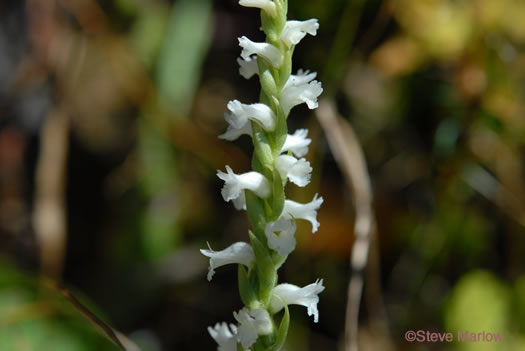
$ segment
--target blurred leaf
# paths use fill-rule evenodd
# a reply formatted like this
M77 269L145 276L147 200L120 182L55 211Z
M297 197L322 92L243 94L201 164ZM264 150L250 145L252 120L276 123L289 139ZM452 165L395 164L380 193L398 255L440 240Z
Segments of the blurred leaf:
M118 346L114 345L99 333L85 318L82 314L54 289L50 290L38 284L38 282L19 272L8 264L0 261L0 350L57 351L84 351L97 350L102 351L121 350Z
M505 337L502 342L497 343L493 342L460 342L456 344L458 350L478 351L491 350L499 350L506 349L510 342L510 337L507 324L509 315L510 299L509 289L501 282L490 273L483 271L476 271L463 276L455 286L446 309L445 322L447 330L455 334L455 340L457 331L475 333L481 332L502 333Z
M192 104L193 96L200 78L201 66L210 43L212 32L212 4L211 0L178 0L172 10L170 21L162 49L157 72L157 77L160 94L179 115L187 115Z

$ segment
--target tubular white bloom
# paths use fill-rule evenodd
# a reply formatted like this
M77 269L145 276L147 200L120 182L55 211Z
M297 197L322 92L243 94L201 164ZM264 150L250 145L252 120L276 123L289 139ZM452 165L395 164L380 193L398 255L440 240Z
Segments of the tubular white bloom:
M239 65L239 71L240 75L244 77L245 79L249 79L253 76L258 74L258 67L257 60L256 56L250 56L245 59L239 58L238 57L237 61Z
M308 152L308 147L312 140L306 137L308 133L308 129L297 129L293 135L288 134L285 142L282 148L281 153L290 151L298 157L304 157Z
M231 112L224 115L227 122L235 128L240 129L245 128L249 121L252 120L260 124L265 130L270 131L274 129L275 125L275 118L272 109L266 105L261 103L250 104L250 105L241 103L237 100L233 100L226 105Z
M282 32L281 37L281 41L289 47L297 44L308 34L315 36L319 27L318 19L310 19L305 21L287 21Z
M237 335L237 339L242 345L246 349L253 345L257 339L258 335L265 335L270 334L273 330L273 325L269 313L264 309L249 310L245 307L238 312L234 312L234 317L240 324Z
M306 186L310 181L311 174L312 170L310 163L303 158L299 159L299 160L292 156L286 155L281 155L276 158L275 163L276 168L279 172L282 179L288 177L290 181L301 187Z
M264 198L268 197L270 194L270 186L268 180L261 174L253 171L241 174L235 174L227 164L226 167L227 173L217 170L217 176L225 182L225 183L221 191L223 198L226 202L237 199L241 194L242 191L246 189L250 190L256 193L259 197Z
M227 323L223 322L224 323L217 323L213 328L208 326L208 332L217 343L218 345L217 351L237 351L237 338L236 340L237 329L235 325L231 324L228 327Z
M210 281L215 273L216 268L229 264L242 264L249 268L252 264L255 258L252 247L248 243L242 242L236 242L225 249L221 251L213 251L208 243L209 250L203 249L200 250L201 254L210 258L209 267L209 271L207 277L208 281Z
M270 0L239 0L239 5L247 7L252 7L259 8L263 10L269 15L272 17L276 17L276 8L274 2Z
M237 139L241 136L243 135L247 135L252 136L252 130L251 125L250 123L246 123L243 127L239 128L236 128L230 124L231 125L228 125L227 129L224 134L219 135L219 138L224 140L233 141ZM225 119L226 117L227 113L226 115L225 113Z
M251 41L251 40L244 36L238 39L239 44L243 49L241 53L241 57L246 60L250 56L255 54L263 58L267 61L274 67L280 67L283 58L278 48L270 44L263 42L259 43Z
M318 107L317 99L323 91L321 82L313 80L317 74L299 71L297 75L291 75L290 77L283 87L280 98L281 105L286 116L293 107L302 103L306 103L309 109L314 109Z
M323 281L322 279L301 288L291 284L280 284L273 289L270 304L271 313L275 313L283 308L283 300L287 305L294 304L301 305L307 308L307 312L309 316L314 316L314 322L317 323L319 314L317 307L319 300L318 294L324 290Z
M316 193L313 199L310 203L305 204L301 204L291 200L285 200L282 217L293 219L303 219L309 221L312 225L312 233L315 233L318 229L320 225L316 218L317 214L317 211L323 202L323 198L318 196Z
M280 256L285 256L291 253L295 249L296 245L295 233L296 229L296 225L294 220L289 219L281 217L276 221L267 223L265 230L265 234L268 242L268 246L272 249L276 251Z

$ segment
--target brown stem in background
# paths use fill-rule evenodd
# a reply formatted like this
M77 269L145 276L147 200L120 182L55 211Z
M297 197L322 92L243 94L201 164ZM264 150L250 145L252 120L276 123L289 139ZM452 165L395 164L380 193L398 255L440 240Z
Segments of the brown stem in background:
M40 150L39 158L37 163L35 187L35 206L33 214L33 224L40 250L41 271L43 275L57 281L61 279L63 265L64 261L66 244L65 190L66 180L66 165L68 145L69 119L64 109L59 106L50 113L41 131Z
M316 113L319 121L326 134L329 146L339 167L343 173L345 180L353 195L355 210L355 219L354 230L356 237L352 250L350 261L351 276L348 285L348 289L345 328L345 350L352 351L358 351L358 328L359 308L361 301L364 282L364 271L367 264L371 239L375 234L376 225L372 207L372 190L364 156L358 140L350 124L337 115L336 107L332 100L324 99L319 102L319 108ZM376 285L380 287L379 276L375 275ZM377 304L382 306L380 294L378 294ZM373 240L373 244L377 245L377 240Z

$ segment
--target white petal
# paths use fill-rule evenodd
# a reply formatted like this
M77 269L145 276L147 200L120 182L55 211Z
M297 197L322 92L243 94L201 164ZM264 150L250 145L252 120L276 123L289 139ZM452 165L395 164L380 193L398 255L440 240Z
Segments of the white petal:
M291 75L283 88L280 98L281 105L286 116L293 107L305 102L310 109L314 109L318 107L317 99L323 91L321 82L313 80L315 77L315 73L310 73L306 72L299 72L298 75Z
M275 125L275 119L274 114L270 107L262 103L246 104L240 103L237 99L229 102L227 106L231 113L229 114L225 114L226 121L236 129L246 128L247 120L252 120L260 124L265 130L270 131L274 129Z
M286 140L282 149L281 153L290 151L298 157L305 156L308 152L308 147L312 140L306 137L308 133L308 129L299 129L292 135L288 134Z
M291 200L285 200L282 216L286 218L303 219L309 221L312 225L312 232L315 233L318 229L320 225L317 219L317 211L323 202L323 197L318 197L317 193L311 202L306 204L301 204Z
M276 158L275 163L276 167L280 174L283 179L287 177L289 178L289 180L299 186L303 187L307 185L310 181L311 174L312 170L310 163L303 158L299 159L299 160L292 156L286 155L281 155Z
M296 245L296 241L295 236L296 226L295 222L296 221L281 217L275 222L270 222L266 224L265 230L265 234L268 242L268 246L272 249L276 251L280 256L285 256L291 253L295 249Z
M208 281L211 281L216 268L229 264L242 264L249 268L252 264L254 260L254 253L252 247L248 243L242 242L236 242L225 249L221 251L213 251L208 244L209 250L201 249L200 252L205 256L210 257L209 270L207 277Z
M239 65L239 71L240 75L244 77L245 79L249 79L253 76L258 74L258 69L257 58L254 56L250 56L245 59L239 58L238 57L237 61Z
M263 58L274 67L280 67L283 58L278 48L270 44L263 42L259 43L251 41L251 40L244 36L238 39L239 44L243 49L241 53L241 57L246 60L249 57L255 54Z
M273 289L270 304L270 308L274 314L283 308L283 300L287 305L294 304L301 305L307 307L307 312L309 316L314 316L314 322L318 323L318 311L317 306L319 299L318 294L324 291L323 280L317 280L317 281L302 288L291 284L280 284Z
M289 47L297 44L308 34L315 36L319 27L318 19L310 19L305 21L287 21L282 32L281 37L282 42L286 44Z
M239 0L239 5L247 7L251 7L260 8L266 12L269 16L275 17L276 15L276 8L274 2L270 0Z
M208 332L217 343L218 345L218 351L237 351L237 337L236 339L237 330L236 326L231 323L229 327L224 321L223 323L217 323L213 328L208 326Z
M234 174L232 170L228 165L226 167L227 173L217 170L217 176L225 182L225 183L221 191L223 198L226 202L237 199L241 194L242 191L246 189L250 190L256 193L259 197L264 198L268 197L270 194L270 188L268 180L261 174L256 172L249 172L241 174Z
M219 138L224 140L233 141L237 139L241 136L243 135L247 135L252 136L252 130L251 125L250 123L246 123L243 127L239 128L234 127L233 125L229 124L226 131L223 134L219 135ZM225 113L225 117L226 119L226 115Z
M268 311L261 309L249 310L245 307L238 312L234 312L234 316L240 325L237 334L237 340L241 343L244 348L248 348L254 344L257 339L258 335L265 335L270 334L273 330L273 326Z

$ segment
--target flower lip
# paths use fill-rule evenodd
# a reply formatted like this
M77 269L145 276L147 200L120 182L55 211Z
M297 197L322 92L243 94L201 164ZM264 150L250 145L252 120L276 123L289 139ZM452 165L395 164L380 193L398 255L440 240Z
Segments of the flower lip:
M208 326L208 332L217 343L218 345L218 351L237 351L237 341L236 337L237 331L237 327L232 324L229 325L225 322L221 323L217 323L213 328Z

